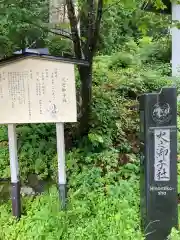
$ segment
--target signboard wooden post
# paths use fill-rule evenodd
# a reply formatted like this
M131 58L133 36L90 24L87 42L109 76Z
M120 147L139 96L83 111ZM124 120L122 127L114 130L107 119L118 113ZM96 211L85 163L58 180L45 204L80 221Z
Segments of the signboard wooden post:
M58 185L59 191L62 207L64 209L66 205L66 196L67 192L66 185L66 177L65 160L65 152L64 135L64 124L62 123L56 123L56 128L57 140L57 144L58 168Z
M12 201L12 205L13 215L19 218L21 213L20 194L20 190L19 171L18 161L17 150L17 141L16 132L16 128L15 124L8 124L8 130L9 148L10 161L11 177L12 191L11 195Z
M76 101L75 76L74 71L74 64L84 65L88 65L88 63L82 60L71 59L49 56L51 55L24 54L0 61L0 124L8 124L8 129L10 160L12 191L12 203L13 215L19 218L21 214L20 209L20 189L19 172L17 152L17 143L15 127L16 124L31 123L56 123L57 143L58 165L58 174L59 196L60 196L63 208L65 207L66 197L66 182L65 159L64 132L64 122L77 122Z

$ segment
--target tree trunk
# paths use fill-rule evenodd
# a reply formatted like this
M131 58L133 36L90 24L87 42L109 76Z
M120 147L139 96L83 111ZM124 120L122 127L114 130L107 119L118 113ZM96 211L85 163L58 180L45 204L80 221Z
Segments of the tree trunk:
M74 48L75 55L77 59L82 59L82 57L89 62L89 66L78 66L81 82L81 103L82 101L81 110L80 123L79 132L80 136L87 135L89 130L89 124L91 109L92 85L92 64L95 53L97 41L98 39L103 7L103 0L98 0L97 9L95 7L95 0L89 0L85 3L87 3L87 15L83 14L84 9L81 9L80 23L81 27L78 30L79 22L78 17L76 17L74 4L72 0L66 0L66 3L68 12L68 16L70 21L72 37ZM85 41L82 41L83 36L85 39Z
M79 67L79 71L81 83L81 92L82 104L81 108L80 125L79 132L80 136L83 136L88 134L89 128L89 119L91 111L91 107L92 89L92 63L88 66L81 66Z

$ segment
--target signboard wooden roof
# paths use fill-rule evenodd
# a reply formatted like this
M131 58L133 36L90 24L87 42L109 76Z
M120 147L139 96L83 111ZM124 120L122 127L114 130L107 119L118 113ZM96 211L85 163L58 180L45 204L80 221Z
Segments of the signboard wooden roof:
M26 55L19 55L0 61L0 124L16 123L18 124L25 123L70 122L77 122L76 99L75 79L74 70L74 64L86 64L86 63L72 59L58 58L47 55L24 54Z
M142 6L141 9L146 11L158 13L165 14L171 14L172 10L171 12L171 1L169 0L162 0L163 4L167 7L164 9L156 9L155 6L154 6L152 1L148 0L149 1L145 1Z

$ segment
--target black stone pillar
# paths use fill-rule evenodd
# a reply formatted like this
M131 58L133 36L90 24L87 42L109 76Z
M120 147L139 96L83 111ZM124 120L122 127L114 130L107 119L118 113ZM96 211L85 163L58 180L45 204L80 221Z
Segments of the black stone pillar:
M178 205L177 192L177 92L175 87L170 88L162 88L160 93L143 94L140 98L140 129L141 151L142 152L141 159L141 176L140 180L141 198L140 207L141 205L141 220L142 228L147 240L166 240L172 228L173 227L177 227L178 223L178 210L177 203Z

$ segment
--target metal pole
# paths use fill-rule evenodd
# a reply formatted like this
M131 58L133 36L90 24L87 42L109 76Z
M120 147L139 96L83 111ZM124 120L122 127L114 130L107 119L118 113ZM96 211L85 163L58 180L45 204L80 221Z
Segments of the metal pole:
M61 205L62 209L65 209L66 205L67 190L66 187L66 178L65 161L65 152L64 135L64 123L56 123L56 128L57 146L58 166L58 183L60 202L61 200Z
M179 42L180 36L180 29L176 28L178 27L173 27L171 31L172 35L172 76L176 77L179 76L180 76L180 46ZM172 2L172 21L180 21L180 5L175 2Z
M18 161L17 152L17 143L16 130L16 126L13 124L8 124L8 129L9 147L10 162L11 178L11 182L12 188L11 192L12 202L12 208L13 216L17 217L15 218L20 218L21 214L20 192L19 171Z

